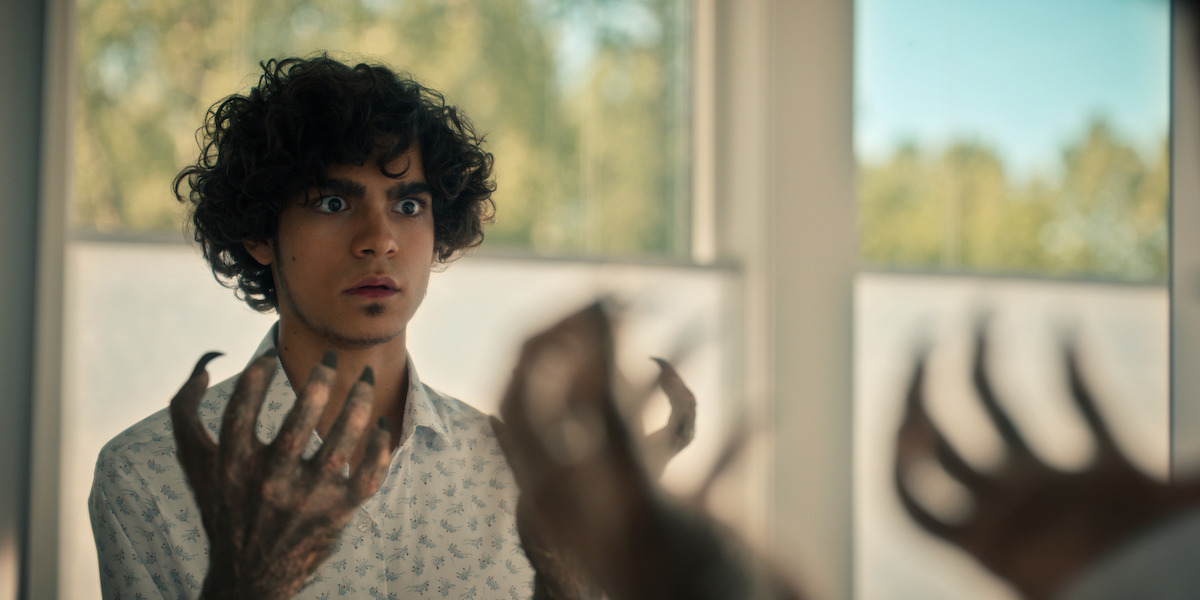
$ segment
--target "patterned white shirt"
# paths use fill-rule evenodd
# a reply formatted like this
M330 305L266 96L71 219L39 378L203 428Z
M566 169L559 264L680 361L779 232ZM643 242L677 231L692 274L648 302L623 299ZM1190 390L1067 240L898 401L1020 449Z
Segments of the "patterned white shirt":
M494 599L530 597L533 572L521 548L515 526L516 485L484 414L421 383L409 360L410 383L400 441L381 489L356 512L331 554L298 597L318 599L341 597L386 599L411 598ZM105 599L194 598L199 594L208 564L208 543L198 506L175 455L175 445L169 414L165 408L119 434L103 448L98 458L89 506L99 559L103 595ZM279 363L256 427L263 442L272 440L297 397ZM201 405L200 417L215 437L237 376L209 388ZM313 431L305 456L311 456L321 445L320 437ZM254 355L274 347L274 327Z

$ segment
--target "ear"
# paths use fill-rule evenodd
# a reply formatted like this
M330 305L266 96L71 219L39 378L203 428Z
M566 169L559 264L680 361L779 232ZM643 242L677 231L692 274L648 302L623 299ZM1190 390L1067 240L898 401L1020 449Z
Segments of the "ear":
M270 266L274 261L275 254L272 242L268 240L244 240L243 244L248 253L258 262L264 266Z

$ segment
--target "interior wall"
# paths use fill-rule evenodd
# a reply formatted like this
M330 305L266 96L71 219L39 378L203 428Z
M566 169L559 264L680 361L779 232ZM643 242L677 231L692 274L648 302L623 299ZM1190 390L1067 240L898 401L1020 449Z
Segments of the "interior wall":
M5 57L4 84L0 86L0 276L0 378L0 483L0 578L0 600L11 600L22 594L22 574L27 548L25 543L30 481L31 412L33 389L35 304L39 183L39 164L44 14L41 0L6 0L0 20L0 55Z

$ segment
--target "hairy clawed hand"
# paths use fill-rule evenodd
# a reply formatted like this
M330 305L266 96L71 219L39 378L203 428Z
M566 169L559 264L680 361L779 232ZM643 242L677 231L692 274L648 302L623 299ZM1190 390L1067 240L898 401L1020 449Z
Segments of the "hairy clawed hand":
M656 359L661 370L654 387L662 389L671 405L671 415L663 429L644 435L624 420L617 406L642 407L649 391L628 390L615 370L612 325L603 305L594 305L569 317L526 342L500 409L505 423L493 422L521 490L518 526L526 551L537 571L535 600L581 600L598 598L601 590L614 600L703 600L732 598L798 600L805 596L786 577L705 514L698 506L675 501L659 489L656 482L669 460L693 440L697 401L668 362ZM726 464L743 440L737 434L710 479Z
M525 342L500 408L503 421L493 418L493 427L514 472L521 494L518 506L518 529L527 554L536 569L535 598L573 599L598 598L601 586L610 592L631 576L624 554L631 541L643 538L652 513L659 510L654 483L670 460L695 437L696 400L668 361L655 359L661 370L654 387L663 389L672 409L665 427L647 435L633 435L619 411L618 375L615 370L612 324L604 307L598 303L568 317ZM653 388L636 393L625 405L642 406Z
M331 351L313 370L273 442L262 444L255 432L258 413L277 367L277 354L273 350L254 360L243 372L224 411L219 444L213 440L197 414L210 380L204 366L219 354L210 353L201 358L192 375L171 401L170 412L175 434L178 457L197 499L210 545L210 565L201 598L292 598L327 556L355 510L379 488L389 463L390 433L384 420L374 427L370 422L374 379L368 366L353 386L322 447L308 460L301 456L325 407L336 379L336 356ZM346 466L365 438L365 457L345 474Z
M958 453L932 421L925 408L926 356L919 357L907 393L905 412L897 439L894 485L904 510L925 530L967 551L989 570L1010 583L1028 599L1050 598L1085 568L1139 532L1200 502L1200 482L1162 482L1145 475L1125 458L1101 416L1080 371L1077 353L1072 345L1065 346L1064 357L1072 399L1096 442L1096 455L1089 467L1077 472L1059 471L1040 460L1002 407L987 371L988 340L982 322L976 334L972 378L978 398L1005 445L1006 461L995 472L984 472L973 466ZM935 459L945 472L972 493L972 511L959 522L941 518L922 505L910 488L908 475L919 463Z

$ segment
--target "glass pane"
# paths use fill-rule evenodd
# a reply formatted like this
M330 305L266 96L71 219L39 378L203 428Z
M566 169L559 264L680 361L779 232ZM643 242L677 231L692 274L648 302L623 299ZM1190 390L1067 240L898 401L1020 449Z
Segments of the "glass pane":
M856 148L859 170L860 254L866 267L928 270L1019 273L1128 281L1166 281L1167 263L1169 3L1164 0L1082 0L987 2L859 0L856 13Z
M1001 401L1043 461L1065 471L1084 467L1092 455L1092 443L1067 394L1060 335L1070 330L1079 344L1083 371L1095 390L1101 410L1130 459L1149 473L1165 477L1168 461L1168 263L1170 3L1165 0L1017 0L997 2L858 0L856 6L855 126L860 259L864 268L890 272L860 273L855 288L855 587L859 600L1011 599L1017 594L964 553L924 532L905 512L892 485L896 435L918 344L931 344L926 389L930 414L956 449L981 471L1000 465L1003 448L972 387L968 363L975 320L983 310L992 314L989 363ZM927 507L950 522L971 511L970 495L934 464L911 482Z
M413 0L404 2L311 0L224 2L213 0L78 0L78 98L75 227L103 232L179 230L180 211L168 188L175 173L196 156L195 132L212 102L255 84L260 59L328 50L349 60L379 60L410 72L463 108L487 138L496 158L498 218L487 237L490 247L515 247L545 254L648 255L683 256L688 248L688 211L690 4L683 0Z

